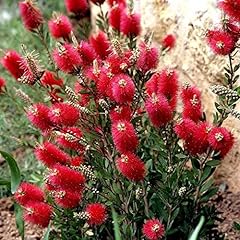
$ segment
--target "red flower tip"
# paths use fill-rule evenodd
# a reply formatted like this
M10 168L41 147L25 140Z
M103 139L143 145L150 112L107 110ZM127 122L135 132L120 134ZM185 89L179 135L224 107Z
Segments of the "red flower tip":
M61 132L58 133L57 141L62 147L78 151L82 149L84 148L80 142L80 141L83 135L80 129L75 127L66 127L68 128L63 128Z
M226 22L227 32L231 34L234 38L236 42L237 42L240 36L240 23L233 21L230 19L228 20L226 20Z
M120 32L121 20L122 15L125 10L125 6L122 4L116 4L118 5L114 5L109 11L108 19L109 21L110 26L114 29Z
M175 47L176 39L174 35L173 34L169 34L165 36L162 41L162 45L164 49L169 49L169 50Z
M48 226L51 219L51 214L52 216L53 211L51 206L45 203L41 202L30 202L26 207L26 209L24 213L24 220L25 220L30 223L38 225L44 228Z
M110 118L112 122L114 122L122 120L130 121L131 120L132 112L130 107L128 106L130 105L124 105L120 106L117 106L113 108L110 112Z
M0 93L2 93L4 88L6 84L6 83L5 79L1 78L0 79Z
M21 62L23 62L23 58L20 54L13 50L10 50L6 52L4 56L1 60L1 63L6 70L16 79L20 78L24 73L24 71L21 67Z
M221 30L215 29L217 30L209 30L207 33L207 41L210 47L213 51L215 53L221 55L227 55L231 53L234 49L236 41L236 39L229 33L222 30Z
M55 145L49 142L45 142L45 143L35 148L35 154L36 158L42 162L47 166L51 168L52 167L57 163L65 164L69 162L70 158L70 156L61 150Z
M136 13L128 14L126 12L122 12L121 16L121 20L120 29L123 34L129 36L138 36L140 34L141 30L141 28L140 15Z
M85 182L85 178L83 175L83 174L76 170L74 170L66 166L60 165L61 164L56 164L52 170L51 170L49 175L47 179L47 183L52 186L56 189L61 189L79 192L81 192L83 188Z
M220 0L218 3L218 7L223 10L225 14L226 14L237 21L239 21L240 23L240 1L238 0Z
M74 86L75 93L76 93L80 96L79 103L81 106L85 106L89 103L90 99L90 94L88 93L84 93L87 92L88 89L87 88L83 86L77 81Z
M48 115L49 115L49 108L45 105L41 103L37 103L29 107L28 111L27 112L27 116L30 121L34 126L38 128L42 131L45 132L51 129L52 125L52 123Z
M76 166L77 167L84 163L84 162L83 158L79 156L76 156L71 159L71 164L70 162L71 166Z
M131 78L128 75L124 74L118 74L113 78L112 89L113 96L114 100L118 103L132 102L134 95L135 91L135 87L133 82Z
M127 6L126 0L108 0L108 3L112 8L114 5L121 4L125 7Z
M147 43L141 42L139 48L140 48L140 52L139 57L136 64L137 64L137 68L143 72L147 72L148 71L156 68L158 64L159 60L159 53L157 48L155 47L151 47L146 44Z
M139 181L143 180L146 174L146 171L145 166L141 159L136 156L135 154L131 153L126 153L116 160L116 164L118 169L122 174L124 176L130 180L135 181Z
M138 145L138 139L135 130L133 126L130 122L125 120L121 120L121 121L114 122L112 125L112 133L113 141L118 151L122 153L125 153L129 151L135 151Z
M79 119L79 110L69 104L65 103L56 103L50 108L49 115L51 121L58 125L73 126Z
M110 47L110 43L105 33L101 31L100 31L95 35L91 35L89 40L92 46L99 57L104 60L111 52Z
M93 204L88 204L85 211L88 216L88 223L91 225L101 225L107 218L106 206L100 203L91 203Z
M157 95L153 93L151 97L148 97L145 103L145 107L149 117L152 123L155 127L161 127L165 125L172 119L173 113L171 108L168 102L166 97L160 94L157 94Z
M30 202L43 202L44 200L44 194L41 188L33 184L25 182L22 182L18 188L14 195L16 202L23 206L25 206Z
M231 149L234 143L234 138L233 136L226 128L222 127L214 127L210 132L208 138L209 143L212 148L216 151L220 152L221 157L224 157Z
M67 209L74 208L78 206L80 202L82 197L82 193L81 192L77 192L68 190L55 190L50 193L52 194L57 205L63 208Z
M68 17L64 15L56 15L58 16L54 16L51 20L49 20L48 24L49 30L52 36L57 39L60 38L67 39L69 36L72 30L73 30L72 25Z
M53 52L53 58L57 65L60 70L67 73L72 72L78 67L82 64L82 60L77 50L72 45L68 43L64 43L64 44L58 47L58 49L55 49Z
M61 86L63 85L63 81L62 79L58 79L53 72L47 71L45 71L45 72L41 78L40 81L43 86L49 86L51 87L55 85L57 86Z
M165 233L165 228L163 224L157 219L151 219L146 221L143 226L143 233L147 239L152 240L157 240L162 239Z
M41 11L35 5L33 0L26 0L24 1L19 3L20 16L21 16L23 23L26 29L27 29L30 31L31 31L38 28L42 23L43 21L43 17Z
M78 47L78 51L82 59L83 63L84 66L88 66L93 64L93 62L97 57L96 53L94 49L91 44L90 44L86 41L81 41L81 42Z
M82 13L87 11L89 7L88 1L86 0L65 0L65 5L68 12L72 12L77 14L78 13Z

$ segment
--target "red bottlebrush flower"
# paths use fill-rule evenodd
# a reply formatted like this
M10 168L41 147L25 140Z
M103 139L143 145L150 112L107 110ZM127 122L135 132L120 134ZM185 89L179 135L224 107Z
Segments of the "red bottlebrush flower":
M90 91L85 87L84 87L78 82L76 82L74 86L75 93L77 93L80 97L79 103L81 106L85 106L89 103L90 99L90 95L91 94L87 93L84 92ZM81 93L83 91L84 93Z
M112 7L117 4L122 4L125 8L127 5L126 0L108 0L108 4Z
M70 156L64 152L55 145L49 142L45 142L43 145L39 145L39 146L35 148L35 154L36 158L42 162L47 166L51 168L52 167L57 163L65 164L69 162L70 160Z
M151 77L146 83L145 86L147 94L150 96L154 93L155 94L159 93L158 92L158 86L160 79L161 81L160 76L160 75L157 71L157 73L154 73Z
M112 124L112 133L113 141L118 151L122 153L125 153L129 151L133 151L136 150L138 143L138 139L135 130L133 126L130 122L125 120L121 120Z
M93 62L97 57L96 53L93 47L92 46L92 45L85 41L81 41L81 42L78 47L78 51L82 59L83 63L84 66L88 66L93 64Z
M47 179L47 183L57 189L61 189L80 192L82 191L85 181L85 176L84 178L83 174L76 170L74 170L66 166L60 165L61 164L56 164L50 173Z
M66 38L68 38L70 34L73 29L72 25L68 17L63 15L57 15L59 16L55 16L50 20L49 20L48 24L49 30L52 36L57 39L60 38L68 39Z
M162 41L162 45L164 49L169 49L169 50L175 47L176 39L174 35L173 34L169 34L165 36Z
M84 164L84 162L83 158L79 156L76 156L72 158L71 161L70 165L73 166L77 167L81 165L83 162Z
M121 155L121 157L116 160L116 164L118 169L122 174L124 176L130 180L135 181L140 181L144 179L146 172L145 166L141 159L136 156L135 154L131 153L126 153L125 155Z
M38 128L42 131L44 132L50 130L52 126L52 123L48 115L49 113L49 108L43 104L39 103L38 103L29 107L28 111L27 112L27 116L30 121L34 126Z
M53 57L59 69L67 73L72 72L78 67L82 64L82 60L77 50L71 44L65 43L63 45L53 51Z
M235 42L237 42L240 36L240 23L232 21L231 19L227 20L226 21L226 27L227 32L233 36L235 40Z
M159 60L159 53L157 48L155 47L153 47L147 46L147 44L143 42L141 42L139 48L140 48L140 52L139 57L136 64L138 69L145 73L146 72L148 71L156 68L158 64Z
M217 30L209 30L207 33L207 41L210 47L213 51L215 53L221 55L227 55L231 53L234 49L236 41L234 37L229 33L222 30L221 30L215 29Z
M104 0L89 0L92 2L97 5L100 5L104 3L106 1Z
M89 7L89 5L87 1L88 0L65 0L65 5L68 12L72 12L77 14L78 13L82 13L87 11Z
M222 127L215 127L210 131L209 135L208 140L211 147L216 151L220 152L221 157L224 157L231 149L234 143L234 138L233 136L226 128Z
M160 94L157 95L153 93L152 96L147 99L145 105L146 110L150 119L152 123L155 127L161 127L167 124L172 118L172 110L165 96L164 96Z
M129 14L128 14L125 12L123 12L121 16L121 20L120 29L123 34L129 36L138 36L140 34L141 30L140 15L135 13Z
M183 102L183 112L182 114L183 118L189 118L196 122L198 122L202 117L201 95L200 91L195 87L191 87L187 86L182 89L182 91L181 95Z
M99 57L104 60L111 52L110 47L111 46L109 41L105 33L101 31L100 31L94 36L95 35L90 36L90 39L89 39L92 46Z
M49 116L52 122L59 125L72 126L79 120L79 110L69 104L65 103L56 103L51 107L49 112Z
M122 4L116 4L118 5L114 5L109 11L108 19L109 21L109 25L114 29L120 32L121 21L121 17L123 13L125 10L125 6Z
M41 78L40 81L43 86L50 86L50 87L55 85L57 86L61 86L63 85L63 81L62 79L58 79L53 72L47 71L45 71L45 72Z
M128 75L124 74L118 74L113 78L112 89L113 97L115 101L119 103L132 102L134 95L135 91L135 87L133 82L131 78Z
M84 148L80 142L80 141L83 135L80 129L75 127L69 127L67 128L63 128L61 132L59 134L57 138L57 141L62 147L78 151Z
M165 228L163 224L157 219L150 219L152 220L148 220L144 223L142 231L146 238L150 240L157 240L162 239L165 233Z
M119 106L113 107L115 108L110 111L110 118L112 122L114 122L122 120L130 121L131 120L132 112L130 107L128 106L130 105L121 105L123 106Z
M10 50L6 52L4 56L1 60L1 63L6 70L16 79L20 78L24 73L24 71L21 67L21 62L23 61L23 57L15 51L14 50Z
M41 188L33 184L25 182L22 182L18 188L14 195L16 202L23 206L25 206L30 202L43 202L44 200L44 194Z
M85 211L88 217L88 224L91 225L101 225L107 218L106 206L100 203L91 203L93 204L88 204Z
M226 0L222 1L222 0L218 2L218 7L223 10L225 14L226 14L237 21L239 21L240 23L240 1L238 0Z
M116 54L111 54L111 56L110 54L106 60L106 63L110 72L113 74L117 74L121 73L128 68L129 64L127 59L124 58L124 56L120 56Z
M51 216L53 212L52 207L46 203L40 202L32 202L27 205L24 215L24 220L30 223L38 225L44 228L48 226L51 219Z
M78 206L80 202L82 197L82 193L80 192L75 192L67 190L55 190L57 191L53 191L52 194L54 196L54 200L58 206L68 209L77 207Z
M19 2L19 6L20 14L21 18L26 29L27 29L31 31L38 28L42 23L43 21L43 17L41 12L35 5L32 0L26 0L22 2Z
M2 78L0 78L0 95L2 93L4 88L6 84L5 80Z

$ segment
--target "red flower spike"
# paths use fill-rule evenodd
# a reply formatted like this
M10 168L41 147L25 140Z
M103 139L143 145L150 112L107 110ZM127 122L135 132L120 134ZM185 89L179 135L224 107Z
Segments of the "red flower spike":
M55 201L57 205L63 208L68 209L74 208L78 206L80 202L82 197L82 193L80 192L75 192L67 190L55 190L57 191L53 191L52 193L54 197L54 201Z
M171 120L173 115L172 110L167 100L163 95L159 94L157 95L153 93L152 96L147 99L145 103L145 107L149 117L153 125L158 128L159 127L161 127L165 125Z
M74 70L82 64L82 60L77 50L71 44L65 43L58 49L55 49L53 52L53 58L57 65L60 70L67 73L73 72Z
M51 121L58 125L72 126L78 121L80 116L79 113L78 109L77 109L69 104L65 103L56 103L50 108L49 115Z
M142 230L145 237L150 240L157 240L162 239L165 233L165 228L163 224L157 219L150 219L152 220L148 220L144 223L143 228Z
M60 15L53 17L48 23L49 30L52 36L56 39L57 39L61 38L66 39L70 36L71 31L73 31L73 28L71 23L68 17L64 15Z
M239 22L240 22L240 0L222 0L218 2L218 7L224 11L224 13L231 17L233 19Z
M98 92L100 96L104 97L108 97L113 100L112 87L112 75L109 71L108 69L102 68L100 73L99 76L96 86Z
M47 71L45 71L45 72L41 78L40 81L43 86L51 86L49 87L56 86L61 86L63 85L63 81L62 79L58 79L53 72Z
M80 55L82 59L83 63L84 66L88 66L93 64L93 62L97 57L96 53L93 47L92 46L92 45L85 41L81 41L81 42L78 47L78 52Z
M83 158L79 156L76 156L72 158L71 161L70 165L72 166L79 167L82 163L83 165L84 161Z
M6 81L2 78L0 78L0 95L2 93L4 88L6 84Z
M231 53L234 49L236 41L236 39L229 33L222 30L221 30L215 29L217 30L209 30L207 33L207 41L210 47L213 51L216 54L223 55L227 55Z
M37 103L29 107L28 111L27 112L27 116L30 121L34 126L38 128L42 131L45 132L51 129L52 127L52 123L48 115L49 115L49 108L45 105L41 103Z
M215 127L210 131L209 135L208 140L211 147L216 151L220 152L221 157L224 157L231 149L234 143L234 138L233 136L226 128L222 127Z
M125 155L121 155L121 157L116 160L116 164L118 169L122 174L122 175L130 180L138 182L139 181L143 180L146 174L146 171L144 163L142 162L140 158L138 158L135 154L131 153L126 153Z
M103 60L111 53L110 46L111 46L109 41L105 33L101 31L100 31L95 35L90 36L90 39L89 39L92 46L99 57Z
M106 1L104 0L89 0L92 2L97 5L100 5L104 3Z
M88 216L88 224L91 225L101 225L107 218L106 206L100 203L91 203L93 204L88 204L85 211Z
M169 50L175 47L176 39L174 35L173 34L169 34L165 36L162 41L162 45L164 49L169 49Z
M110 26L114 29L120 32L121 21L121 17L123 13L125 10L125 6L122 4L116 4L118 5L114 5L109 11L108 17L109 23Z
M41 11L37 8L33 2L33 0L26 0L22 2L19 2L19 9L21 18L26 29L30 30L28 31L33 31L33 30L38 28L43 22L43 17Z
M23 206L25 206L30 202L43 202L44 200L44 194L41 188L33 184L25 182L22 182L18 188L14 195L14 200L15 198L16 202Z
M83 147L80 141L83 135L80 129L75 127L68 127L62 129L62 132L60 132L58 138L57 136L57 140L58 144L65 148L66 148L78 151L83 149Z
M39 226L44 228L48 226L51 219L51 218L53 211L52 207L46 203L40 202L30 202L26 207L26 209L24 213L24 220L30 223L35 224Z
M72 169L66 166L60 165L61 164L56 164L50 173L47 179L47 183L56 188L57 189L61 189L73 191L81 192L84 186L85 180L85 176L84 178L83 174L78 171Z
M89 93L81 93L81 91L83 91L87 92L88 90L87 88L82 86L79 82L76 82L74 87L75 93L76 93L80 96L79 103L81 106L85 106L89 103L90 99L90 97L91 97Z
M113 79L112 88L112 92L114 100L118 103L132 102L134 96L135 90L135 86L132 80L128 75L124 74L118 74L120 75L116 75Z
M132 112L130 107L128 106L130 105L124 105L120 106L117 106L113 108L110 112L110 118L112 122L114 122L124 120L129 121L131 120Z
M126 0L108 0L108 3L112 8L114 5L121 4L125 7L127 6Z
M226 20L226 22L227 32L233 36L235 40L236 43L240 37L240 23L235 22L230 19L228 20Z
M67 164L70 160L70 156L64 152L55 145L49 142L45 142L45 143L35 148L35 155L37 159L44 163L47 167L51 168L57 163L63 164Z
M157 48L155 47L151 47L146 45L146 43L142 42L141 42L139 48L140 48L140 52L139 57L136 64L138 69L145 73L146 72L148 71L156 68L158 64L159 60L159 53Z
M20 78L24 73L24 71L21 67L21 62L23 62L23 58L20 54L13 50L10 50L6 52L4 56L1 60L1 63L6 70L16 79Z
M112 124L112 133L113 141L117 149L120 153L125 153L129 151L135 151L138 145L138 139L135 130L133 126L130 122L125 120L121 120Z
M140 15L135 13L131 14L127 14L126 12L123 12L121 16L121 20L120 29L123 34L127 36L138 36L140 34L141 30Z
M78 13L82 13L87 11L89 7L89 5L87 1L88 0L65 0L65 5L68 12L72 12L76 14Z

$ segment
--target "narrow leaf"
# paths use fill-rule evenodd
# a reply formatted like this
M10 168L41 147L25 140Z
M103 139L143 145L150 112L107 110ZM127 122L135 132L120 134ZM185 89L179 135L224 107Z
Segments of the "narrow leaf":
M203 216L201 216L200 220L197 226L193 232L190 238L188 239L191 240L196 240L200 239L198 237L200 232L205 220L205 217Z
M115 240L121 240L120 228L119 227L118 218L117 214L112 206L112 216L114 224L114 230Z
M15 204L14 205L14 209L16 221L16 225L20 236L21 236L22 240L24 240L24 234L25 230L23 218L23 211L21 207L19 206L21 205Z
M48 240L49 239L50 231L50 225L52 224L49 224L47 229L43 237L43 240Z

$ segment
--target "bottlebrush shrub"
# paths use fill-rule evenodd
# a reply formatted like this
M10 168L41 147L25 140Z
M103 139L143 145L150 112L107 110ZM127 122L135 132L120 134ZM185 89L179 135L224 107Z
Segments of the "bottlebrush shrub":
M24 24L30 24L25 19L38 20L36 25L27 26L31 31L41 23L41 31L33 31L43 43L50 62L40 66L36 54L32 54L32 50L25 47L22 56L13 50L6 50L0 64L20 83L36 89L36 95L40 86L45 93L44 101L36 103L19 88L16 93L26 104L25 112L28 119L43 137L39 138L34 151L37 159L45 166L45 173L42 181L41 188L29 183L23 182L15 193L15 201L23 207L25 221L44 227L50 226L50 239L113 239L114 233L113 221L118 226L121 239L186 239L197 225L201 216L205 216L205 223L200 233L200 239L216 239L220 234L214 228L219 215L210 200L218 191L212 177L216 168L234 145L234 137L231 131L221 125L230 114L240 119L240 114L235 109L239 96L239 88L236 83L238 77L236 73L240 65L233 65L233 56L235 56L237 38L236 29L228 23L236 23L237 18L230 19L235 2L227 1L219 5L229 17L223 23L222 29L208 31L207 40L214 52L221 55L228 55L230 63L226 69L224 85L213 85L211 90L219 96L213 122L207 120L201 100L201 90L188 84L181 85L176 69L157 67L160 55L165 53L152 46L150 36L138 37L141 29L139 15L128 10L126 1L108 1L110 7L109 14L99 16L97 20L100 29L87 39L79 39L70 32L72 24L62 13L59 19L42 19L39 8L31 0L20 2L20 6L31 6L33 10L30 15L21 9ZM67 12L82 14L88 7L88 1L79 1L65 0ZM47 37L47 27L42 26L48 23L54 41L58 41L55 47ZM164 47L172 48L174 38L168 38ZM112 208L117 215L117 219L112 217ZM3 94L8 91L7 82ZM104 1L92 1L100 4ZM180 107L176 108L179 101Z

